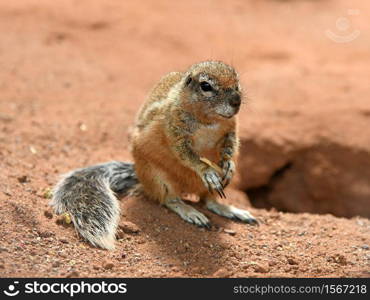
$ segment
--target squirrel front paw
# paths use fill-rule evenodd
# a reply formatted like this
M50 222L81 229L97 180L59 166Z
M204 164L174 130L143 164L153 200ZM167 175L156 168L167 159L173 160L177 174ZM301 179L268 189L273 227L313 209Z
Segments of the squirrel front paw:
M222 160L220 163L220 165L223 171L222 183L224 188L229 184L235 172L235 165L233 161L231 160Z
M217 191L221 198L226 198L223 189L222 179L218 173L212 168L207 168L203 173L201 176L203 182L210 192L212 193L213 189Z

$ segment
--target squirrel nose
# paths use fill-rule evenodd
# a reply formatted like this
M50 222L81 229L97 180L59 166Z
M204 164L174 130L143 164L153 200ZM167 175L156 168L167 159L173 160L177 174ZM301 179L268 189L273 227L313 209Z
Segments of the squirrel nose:
M229 104L233 107L239 107L241 103L241 98L239 94L235 94L233 95L232 95L229 101Z

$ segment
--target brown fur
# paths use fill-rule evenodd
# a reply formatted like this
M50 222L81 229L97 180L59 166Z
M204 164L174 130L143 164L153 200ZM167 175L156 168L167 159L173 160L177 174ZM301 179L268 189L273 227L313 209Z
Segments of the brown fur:
M206 62L192 66L186 73L174 72L164 76L151 92L138 114L136 125L132 138L132 152L135 163L135 170L147 196L156 199L162 203L167 199L179 197L183 193L193 193L199 195L208 195L209 191L202 181L199 175L209 166L200 161L199 157L204 157L217 164L223 159L222 150L225 145L224 140L228 133L236 133L237 120L235 116L228 119L215 115L209 115L206 107L203 102L194 103L190 100L191 96L185 87L185 78L190 74L194 76L202 72L209 74L216 79L222 89L238 86L238 80L236 72L230 67L218 62ZM228 146L234 148L234 155L237 148L237 139L233 144ZM190 145L194 153L187 152L186 144Z
M136 164L120 162L110 162L75 170L66 175L55 187L51 204L58 214L69 213L78 232L93 245L108 249L113 249L119 218L119 205L114 193L137 195L143 193L158 201L177 214L186 221L199 226L210 227L210 223L207 217L181 200L181 194L186 193L196 194L205 201L207 209L219 215L252 224L257 222L250 212L217 202L213 191L217 191L220 196L225 197L223 189L230 181L235 169L234 161L237 150L236 116L241 102L240 91L237 74L231 67L219 62L204 62L195 65L185 72L174 72L164 76L151 92L139 113L132 137L132 153ZM221 168L214 168L216 163Z

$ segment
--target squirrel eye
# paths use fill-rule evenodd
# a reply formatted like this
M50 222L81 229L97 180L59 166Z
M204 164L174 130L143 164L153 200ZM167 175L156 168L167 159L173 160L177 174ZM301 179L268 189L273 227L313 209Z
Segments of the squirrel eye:
M208 82L204 81L200 83L200 86L202 90L206 92L208 91L212 91L213 89L212 87Z

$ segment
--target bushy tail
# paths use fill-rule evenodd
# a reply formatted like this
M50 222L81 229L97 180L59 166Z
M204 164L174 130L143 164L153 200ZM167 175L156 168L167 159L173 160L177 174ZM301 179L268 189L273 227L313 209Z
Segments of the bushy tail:
M76 229L79 233L82 236L95 246L107 249L113 249L114 247L116 230L118 225L120 214L120 210L118 201L115 195L117 193L125 195L129 193L130 189L137 185L138 181L134 169L134 165L131 163L113 161L110 162L88 167L75 170L65 175L54 188L52 200L50 204L54 209L57 214L69 213Z

